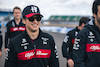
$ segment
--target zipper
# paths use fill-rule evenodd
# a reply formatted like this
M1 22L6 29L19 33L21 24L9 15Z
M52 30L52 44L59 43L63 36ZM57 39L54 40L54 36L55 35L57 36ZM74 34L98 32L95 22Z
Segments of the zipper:
M34 45L34 48L35 52L34 50L35 54L35 59L36 57L36 45Z
M34 48L35 52L34 50L35 54L35 67L36 67L36 45L34 45Z
M19 30L19 24L18 26L18 32Z

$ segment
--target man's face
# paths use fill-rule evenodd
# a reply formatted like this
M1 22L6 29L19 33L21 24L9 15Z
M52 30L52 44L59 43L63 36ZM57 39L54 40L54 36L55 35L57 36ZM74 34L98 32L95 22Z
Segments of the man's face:
M21 11L18 9L14 9L14 11L13 15L15 19L20 19L21 17Z
M25 23L26 27L26 29L31 31L32 32L37 32L35 31L39 30L40 25L41 21L40 22L41 18L42 17L36 16L32 16L34 17L27 18L24 23Z
M100 25L100 4L98 7L98 11L96 17L96 19L99 25Z

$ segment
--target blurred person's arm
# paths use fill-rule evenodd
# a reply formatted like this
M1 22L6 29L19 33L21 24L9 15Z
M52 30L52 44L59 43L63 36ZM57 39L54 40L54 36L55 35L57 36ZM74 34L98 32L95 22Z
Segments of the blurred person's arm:
M70 59L71 58L69 54L69 46L72 42L72 39L70 33L69 33L65 36L62 46L62 51L63 57L66 57L64 58Z
M1 29L1 26L0 29L0 52L2 47L3 41Z
M5 38L5 53L7 51L9 38L10 34L9 22L8 22L6 27Z
M59 60L58 57L59 59L57 48L57 46L56 46L54 41L52 37L53 42L52 40L51 45L51 54L49 60L49 67L59 67Z
M74 67L86 67L85 64L85 60L86 58L85 59L86 55L85 57L86 49L86 43L87 39L86 41L87 36L84 34L87 32L81 31L80 31L78 35L75 39L73 47L73 57L74 63Z
M70 46L72 46L72 39L73 41L72 37L71 32L68 32L64 39L62 46L62 51L63 57L67 58L68 65L69 67L73 67L74 65L74 63L71 56L70 57L70 53L73 53L68 50L70 49L74 49Z
M7 49L5 60L5 67L16 67L16 62L17 64L16 60L17 62L16 58L17 60L17 55L14 49L14 44L10 43L8 48Z
M0 34L0 59L2 56L2 48L1 50L3 42L1 41L3 41L2 38L2 34Z
M1 25L0 27L0 57L2 57L2 48L1 50L3 43L2 32Z

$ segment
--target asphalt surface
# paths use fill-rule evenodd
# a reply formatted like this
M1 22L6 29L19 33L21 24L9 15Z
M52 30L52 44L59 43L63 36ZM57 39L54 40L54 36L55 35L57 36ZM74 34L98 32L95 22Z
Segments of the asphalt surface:
M60 67L66 67L66 60L67 59L63 58L61 50L62 43L65 36L65 34L58 33L43 31L46 32L52 35L53 36L58 49L59 57L59 61ZM2 27L3 37L3 41L2 52L3 54L1 58L0 59L0 67L4 67L5 59L4 44L4 39L5 33L4 35L5 31L5 27Z

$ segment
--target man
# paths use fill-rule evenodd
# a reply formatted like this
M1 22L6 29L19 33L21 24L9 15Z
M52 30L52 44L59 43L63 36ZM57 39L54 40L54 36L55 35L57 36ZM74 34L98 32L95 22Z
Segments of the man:
M21 9L18 7L14 7L13 12L14 19L8 22L7 25L7 31L5 37L5 51L6 53L9 42L10 39L21 33L25 30L25 26L22 21L21 17L22 13L21 15Z
M73 47L73 55L74 65L75 63L74 67L100 67L100 0L95 0L93 3L92 10L94 18L95 19L90 20L90 21L83 30L82 29L75 40Z
M2 34L1 23L0 25L0 59L2 56L2 48L1 50L3 42L2 36Z
M41 18L44 16L41 15L38 7L34 5L30 5L26 7L25 7L22 14L23 16L23 21L26 27L26 30L24 32L17 36L12 39L8 50L7 51L8 55L7 53L6 58L5 67L47 67L47 64L50 67L59 67L58 56L57 48L55 44L54 40L52 36L46 33L42 32L40 28L39 27L41 22Z
M68 32L65 37L64 41L62 45L62 51L63 57L67 58L67 67L73 67L74 65L74 63L72 59L72 53L74 41L76 36L78 35L79 31L83 29L85 24L89 21L89 18L86 17L82 17L79 21L79 26L78 26L74 29Z

